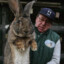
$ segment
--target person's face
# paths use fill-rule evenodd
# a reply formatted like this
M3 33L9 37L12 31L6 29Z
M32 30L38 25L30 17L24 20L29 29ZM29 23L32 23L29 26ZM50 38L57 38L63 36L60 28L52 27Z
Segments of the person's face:
M50 28L51 26L50 20L45 16L41 14L39 14L36 18L35 22L35 26L36 26L39 32L44 32Z

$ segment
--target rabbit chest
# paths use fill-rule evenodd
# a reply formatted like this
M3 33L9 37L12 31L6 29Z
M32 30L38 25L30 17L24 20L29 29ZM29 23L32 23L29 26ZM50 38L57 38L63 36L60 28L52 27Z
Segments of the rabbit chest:
M29 55L30 47L27 48L25 52L19 52L14 46L14 55L15 53L14 60L14 64L29 64Z

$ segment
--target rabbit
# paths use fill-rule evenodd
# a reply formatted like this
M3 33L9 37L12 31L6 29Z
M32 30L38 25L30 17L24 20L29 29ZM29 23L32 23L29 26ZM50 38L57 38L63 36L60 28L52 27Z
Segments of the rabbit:
M10 28L8 32L8 36L4 51L4 64L30 64L30 56L29 51L30 53L30 48L34 51L38 50L37 49L37 42L35 40L35 32L33 24L32 24L30 16L32 7L33 5L36 1L37 0L34 0L26 4L26 6L25 6L23 11L22 4L21 6L19 0L8 0L9 6L15 17L10 26Z

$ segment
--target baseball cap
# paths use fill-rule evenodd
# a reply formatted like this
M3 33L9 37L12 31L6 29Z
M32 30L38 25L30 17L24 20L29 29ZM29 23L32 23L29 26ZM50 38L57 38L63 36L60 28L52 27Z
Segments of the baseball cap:
M39 13L40 14L42 14L52 20L55 20L55 13L52 9L48 8L42 8Z

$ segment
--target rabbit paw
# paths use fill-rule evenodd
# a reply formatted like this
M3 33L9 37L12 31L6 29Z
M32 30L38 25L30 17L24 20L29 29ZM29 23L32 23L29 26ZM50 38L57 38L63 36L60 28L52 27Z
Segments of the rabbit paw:
M35 40L33 40L32 44L31 42L31 47L32 51L37 51L37 44Z
M25 51L25 48L20 49L23 51Z

